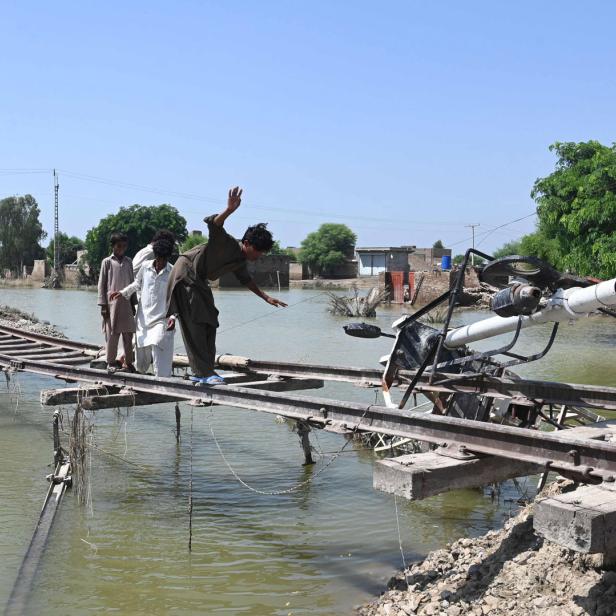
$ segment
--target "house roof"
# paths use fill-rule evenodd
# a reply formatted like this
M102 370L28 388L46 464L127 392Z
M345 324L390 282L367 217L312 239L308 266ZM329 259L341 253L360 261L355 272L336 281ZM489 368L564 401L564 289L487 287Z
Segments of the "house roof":
M408 246L406 247L357 247L355 252L388 252L386 253L395 252L400 252L409 253L414 252L414 246Z

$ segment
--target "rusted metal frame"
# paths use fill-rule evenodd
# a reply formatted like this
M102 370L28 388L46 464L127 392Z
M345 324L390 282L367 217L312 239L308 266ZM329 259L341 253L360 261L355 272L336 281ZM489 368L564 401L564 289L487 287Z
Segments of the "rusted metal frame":
M163 379L145 375L125 374L102 375L96 370L23 360L23 369L31 372L112 385L122 384L138 391L155 392L189 400L197 399L205 404L217 404L283 415L290 418L308 421L313 425L336 426L357 431L375 432L436 443L448 442L466 447L470 451L525 461L562 472L582 475L590 481L613 480L616 473L616 445L596 440L568 437L565 430L556 434L527 429L430 414L314 397L296 396L273 392L263 392L237 386L224 386L201 388L173 379ZM6 363L7 358L0 355L0 364Z
M41 334L37 334L30 332L4 326L0 326L0 331L20 338L37 342L45 342L49 344L77 350L90 351L96 354L101 349L100 345L95 345L88 343Z
M474 375L470 375L454 385L443 386L436 383L430 386L426 383L427 377L423 375L417 387L421 388L421 392L430 391L448 393L475 393L490 397L525 397L531 400L540 399L546 403L563 404L574 406L616 410L616 388L603 387L521 379L517 380L487 375L479 386L474 380ZM235 367L235 371L250 374L260 373L270 375L315 377L330 381L368 384L376 386L381 386L382 374L381 369L267 361L250 359L247 367ZM86 343L37 334L23 333L36 342L43 338L56 346L61 345L67 348L96 350L100 348ZM408 382L414 377L416 371L406 370L398 370L397 377ZM0 331L10 330L11 335L22 335L23 331L0 326ZM434 377L448 378L452 376L444 373L438 373Z
M54 359L38 359L35 361L43 361L49 364L60 364L65 365L78 366L82 364L90 364L90 358L85 355L76 355L72 357L58 357Z
M423 316L427 314L436 307L448 299L450 295L450 291L448 290L423 307L407 317L403 322L398 325L398 335L391 350L389 359L382 377L383 390L388 391L392 384L398 369L395 360L396 354L400 344L399 338L401 332L405 326L412 322L416 321Z
M455 383L440 384L436 382L430 386L427 382L427 377L424 373L415 389L419 393L432 392L441 393L474 393L480 395L499 398L510 397L526 398L530 400L541 400L545 403L564 404L581 407L616 410L616 388L510 378L485 375L481 382L477 382L475 374L459 375ZM247 366L234 368L234 371L246 374L257 374L313 377L331 381L344 382L377 386L381 385L382 371L377 368L346 367L314 364L304 364L250 359ZM401 370L396 375L401 379L410 381L417 371ZM435 376L444 379L452 378L452 374L439 373ZM8 365L7 356L3 365Z
M523 356L513 353L506 352L505 355L516 358L501 365L505 368L524 363L536 361L544 357L550 350L555 340L559 327L559 323L555 322L548 342L542 351L536 354L528 356Z
M48 477L50 483L38 521L33 533L32 538L22 562L4 612L4 616L20 616L27 613L28 601L51 530L64 493L71 484L71 464L60 445L58 425L59 414L56 410L53 417L54 455L55 470L53 474Z
M526 398L530 400L540 399L546 403L563 404L574 406L616 410L616 388L523 379L515 379L484 374L479 381L476 373L455 375L455 383L453 375L439 372L436 376L440 379L429 386L426 373L422 376L415 390L420 393L430 392L457 393L473 393L485 396L500 398L511 397ZM233 368L238 372L272 374L287 376L311 376L330 381L339 381L353 383L366 383L377 386L382 382L380 369L345 367L255 360L251 359L246 367ZM396 377L410 381L415 375L417 371L407 370L399 370Z
M34 354L34 353L23 356L29 359L40 360L46 361L50 360L71 359L80 357L89 362L91 358L85 355L80 351L74 351L58 349L54 349L53 352L40 353Z
M42 343L25 341L15 342L10 344L4 345L0 345L0 352L5 353L18 352L22 351L26 352L29 350L37 348L40 349L44 348Z
M473 248L471 248L466 251L463 262L460 268L455 282L453 287L450 291L449 302L448 308L442 330L439 332L438 341L434 357L432 369L429 376L429 384L433 382L446 336L449 329L450 322L455 308L458 304L458 298L463 288L465 275L469 260L471 254L475 254L489 261L493 258L485 253L484 253Z
M431 345L424 359L403 395L401 400L398 405L398 409L403 409L414 390L419 380L420 380L426 369L432 360L437 347L438 341L436 338L435 340Z
M8 351L4 349L0 348L0 353L1 353L15 357L36 357L48 354L69 353L79 353L83 355L83 352L69 349L65 349L58 347L46 347L36 344L35 347L30 348L30 347L23 351L20 349L15 349Z

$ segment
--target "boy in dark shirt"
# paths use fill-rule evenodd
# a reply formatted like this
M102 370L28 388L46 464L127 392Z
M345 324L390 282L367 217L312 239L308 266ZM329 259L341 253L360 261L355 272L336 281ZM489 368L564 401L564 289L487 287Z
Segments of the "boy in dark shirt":
M272 306L287 307L284 302L271 297L260 289L248 273L246 261L255 261L273 247L273 236L262 223L249 227L240 241L229 235L223 227L225 220L240 207L242 190L236 187L229 191L227 208L222 213L205 218L209 232L208 243L199 245L180 256L174 266L170 276L167 291L168 317L176 316L180 319L182 333L194 380L210 385L224 384L224 379L215 373L215 343L218 311L208 281L215 280L227 272L233 272L239 282Z

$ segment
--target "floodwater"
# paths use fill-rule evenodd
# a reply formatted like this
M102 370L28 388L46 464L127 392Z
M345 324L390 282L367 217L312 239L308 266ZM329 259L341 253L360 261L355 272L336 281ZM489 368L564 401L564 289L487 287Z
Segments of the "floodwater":
M505 484L497 499L481 491L456 491L414 504L398 499L400 541L394 498L372 490L373 453L351 445L321 474L294 492L266 496L241 486L229 468L257 491L283 491L312 477L345 443L343 437L326 433L312 434L313 444L323 453L315 467L305 469L296 433L267 414L221 407L212 409L183 407L182 443L176 445L172 404L132 409L98 411L91 419L96 449L91 449L91 500L86 508L77 505L75 495L68 492L55 525L29 605L29 613L50 615L121 614L329 615L351 613L353 606L379 593L402 563L400 543L407 563L461 536L472 536L500 526L516 507L518 497L533 494L533 480ZM276 311L248 292L224 290L214 294L222 315L218 350L257 358L371 366L389 349L390 339L364 340L345 337L340 326L348 320L328 315L326 297L318 291L292 290L278 294L291 307ZM61 386L52 379L19 374L12 396L2 384L0 405L0 606L6 601L32 533L44 497L52 453L50 422L52 409L39 406L39 389ZM548 357L518 372L535 378L616 385L616 322L603 317L565 328ZM32 289L0 289L0 304L14 305L60 327L69 337L94 342L100 341L100 324L93 292ZM375 391L337 383L308 394L374 402ZM528 353L539 348L548 335L543 331L522 331L520 346ZM402 312L401 308L383 308L375 322L385 329ZM188 552L189 528L188 504L191 475L193 510L192 552ZM459 324L484 315L470 311L456 318ZM214 439L218 441L227 462L221 457Z

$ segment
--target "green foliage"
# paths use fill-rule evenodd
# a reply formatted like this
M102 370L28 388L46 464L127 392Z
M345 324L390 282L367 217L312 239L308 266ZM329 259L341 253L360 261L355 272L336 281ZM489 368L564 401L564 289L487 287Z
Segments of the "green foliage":
M344 262L345 256L353 250L356 240L356 236L349 227L343 224L331 223L326 223L321 225L317 231L311 233L302 241L299 256L299 261L306 264L316 273L327 273L334 267Z
M291 259L296 260L297 256L293 251L287 248L282 248L279 241L275 240L272 248L268 254L273 255L278 255L289 256Z
M85 245L88 252L87 260L94 276L98 273L102 259L111 253L110 236L115 232L127 233L129 240L127 255L131 257L150 242L155 233L160 229L168 229L174 233L179 242L183 242L187 236L186 221L179 213L177 209L167 204L156 206L143 206L136 204L129 207L123 207L115 214L111 214L102 219L97 226L89 230L86 236Z
M40 210L35 199L31 195L19 196L13 196L0 200L0 268L15 271L21 271L23 265L31 265L35 259L43 258L44 251L40 245L41 240L45 238L46 234L39 219Z
M524 253L521 252L521 240L513 240L506 243L498 249L492 252L492 256L495 258L499 258L512 255L519 255Z
M462 254L458 254L453 257L452 262L455 265L461 265L464 259L464 255ZM483 264L486 260L476 254L474 257L474 262L475 266ZM469 263L471 262L469 258Z
M555 172L544 178L539 178L535 183L530 195L537 201L539 222L537 232L526 238L526 246L550 261L560 270L569 269L581 275L592 275L605 278L616 277L616 145L605 146L596 141L554 143L550 148L558 157Z
M442 240L439 239L433 243L433 249L443 249L444 247Z
M77 251L84 249L84 241L74 236L70 237L66 234L62 232L59 232L59 244L60 248L59 261L59 268L63 265L74 263L77 258ZM46 250L46 258L50 266L53 266L54 256L54 249L55 239L52 239L49 244Z
M181 243L180 248L180 254L184 253L201 244L207 244L209 238L206 236L195 234L191 234Z

